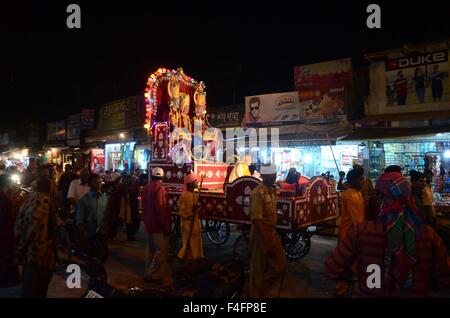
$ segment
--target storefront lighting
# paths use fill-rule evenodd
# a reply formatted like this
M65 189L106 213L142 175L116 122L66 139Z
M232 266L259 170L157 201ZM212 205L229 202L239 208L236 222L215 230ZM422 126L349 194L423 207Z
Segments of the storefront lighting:
M450 150L445 150L443 156L445 157L443 158L450 159Z
M13 174L11 177L11 181L12 179L13 183L18 184L20 184L20 176L18 174Z
M125 138L125 134L121 133L120 132L119 136L122 140L123 139Z
M304 162L307 164L311 164L313 162L313 158L312 154L308 153L304 155Z

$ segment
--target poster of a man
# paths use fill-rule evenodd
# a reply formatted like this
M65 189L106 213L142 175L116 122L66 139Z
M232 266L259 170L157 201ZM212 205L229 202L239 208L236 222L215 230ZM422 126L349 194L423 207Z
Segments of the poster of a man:
M261 103L260 98L255 96L250 99L249 104L249 111L246 113L245 120L246 123L255 123L259 121L260 119L260 109Z
M397 78L394 82L394 90L396 94L396 98L398 106L399 105L404 105L406 104L407 92L407 80L404 76L403 72L398 70L397 74Z

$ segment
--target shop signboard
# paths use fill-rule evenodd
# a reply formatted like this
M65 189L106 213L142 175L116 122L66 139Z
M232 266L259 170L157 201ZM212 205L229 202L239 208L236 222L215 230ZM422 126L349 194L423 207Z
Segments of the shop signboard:
M448 61L448 50L443 50L434 52L410 56L394 59L385 60L386 102L387 107L401 107L406 105L419 104L423 104L423 111L428 111L426 104L446 101L450 100L449 72Z
M330 142L326 140L314 140L313 142L309 140L280 140L279 143L279 147L288 147L286 148L293 147L306 147L314 145L315 146L323 146L328 145L331 143L332 145L336 144L334 140L330 141Z
M27 139L30 144L37 144L40 142L41 128L41 124L39 123L30 123L28 133L28 137Z
M145 106L143 97L137 96L127 98L105 104L101 108L99 116L99 128L103 130L112 130L134 128L143 126L144 122L144 118L142 116Z
M72 115L68 116L67 123L67 140L78 140L78 144L79 144L80 136L80 134L81 114L74 114L76 115Z
M81 114L81 127L79 127L83 130L89 130L94 128L95 110L93 109L82 109Z
M352 78L351 58L342 59L307 65L295 67L294 73L295 87L297 89L300 102L300 121L303 123L321 123L345 121L347 117L346 103L345 105L347 87L351 84Z
M218 109L210 109L208 112L208 119L211 126L217 128L237 127L241 126L245 111L245 104L240 104L238 105L233 105L222 107Z
M47 122L47 141L64 141L66 136L66 123L64 120L62 121Z
M245 112L244 125L248 126L278 124L299 122L300 118L299 110L300 106L299 101L299 97L297 92L288 92L284 93L280 93L260 95L250 96L245 97Z
M96 148L91 150L91 155L90 162L91 172L97 174L103 174L105 171L105 158L104 149L98 148Z

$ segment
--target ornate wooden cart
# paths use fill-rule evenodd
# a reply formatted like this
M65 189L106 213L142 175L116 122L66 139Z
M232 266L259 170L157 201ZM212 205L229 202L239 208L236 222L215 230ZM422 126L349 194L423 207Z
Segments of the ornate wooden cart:
M200 122L204 127L199 131L203 139L207 126L206 105L202 105L205 100L196 98L198 91L205 96L204 85L186 76L180 69L176 71L162 69L150 77L146 91L147 109L147 126L152 143L152 159L149 165L149 175L154 167L161 167L164 171L163 184L167 190L169 206L174 216L172 239L172 248L175 252L179 246L180 236L178 214L178 203L183 187L183 177L190 171L194 172L199 180L203 178L200 193L199 210L204 230L209 241L217 245L225 244L230 235L230 224L236 225L244 232L236 240L233 250L235 257L245 257L248 253L248 229L251 223L249 218L250 208L250 192L262 181L253 177L244 177L236 179L233 183L225 182L233 166L219 162L207 162L204 158L212 158L211 154L197 158L191 154L186 161L178 162L172 152L179 139L173 137L173 132L178 128L183 128L187 131L191 131L191 125L183 120L191 116L194 126ZM338 196L323 177L314 177L302 186L302 195L298 196L288 191L280 191L277 206L279 217L277 228L289 258L298 259L307 254L310 247L310 226L322 224L338 216ZM167 94L165 88L169 89L174 77L178 79L179 90L175 95L192 96L195 102L195 109L190 107L189 98L182 101L174 99L173 94ZM184 104L184 114L179 112L179 105Z

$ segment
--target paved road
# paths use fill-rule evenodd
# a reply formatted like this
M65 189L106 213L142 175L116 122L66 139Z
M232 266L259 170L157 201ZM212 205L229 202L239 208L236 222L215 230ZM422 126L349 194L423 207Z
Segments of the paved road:
M323 260L332 251L336 244L334 239L329 238L313 237L311 251L305 258L289 265L282 291L282 297L327 297L321 282ZM118 237L110 245L110 256L105 267L108 273L108 282L118 289L126 289L133 286L143 284L143 279L145 259L145 235L141 226L135 241L127 241L124 233L119 233ZM82 273L82 289L69 289L66 285L66 279L67 275L64 268L59 268L53 277L49 286L48 297L53 298L79 298L86 292L88 278L87 274ZM232 244L240 233L233 228L230 238L224 246L213 246L204 235L204 252L207 257L220 262L225 262L232 259ZM12 288L0 288L0 297L19 297L20 285Z
M308 255L299 261L289 263L281 294L282 297L308 298L321 298L332 297L333 284L322 281L323 273L323 264L325 259L336 246L336 238L313 236L312 240L311 249ZM105 267L108 273L108 282L116 288L125 290L130 287L143 285L143 279L145 259L145 236L142 227L136 236L136 241L127 241L124 233L119 233L118 237L110 246L110 256ZM66 285L66 272L61 267L53 277L49 287L48 297L55 298L79 298L86 292L88 276L82 273L82 289L69 289ZM204 235L204 252L207 257L220 262L225 262L232 259L232 246L235 239L240 233L232 228L231 238L224 246L213 246ZM0 297L8 297L12 298L19 297L20 286L0 289ZM245 296L247 287L243 290ZM445 297L450 297L447 293Z

